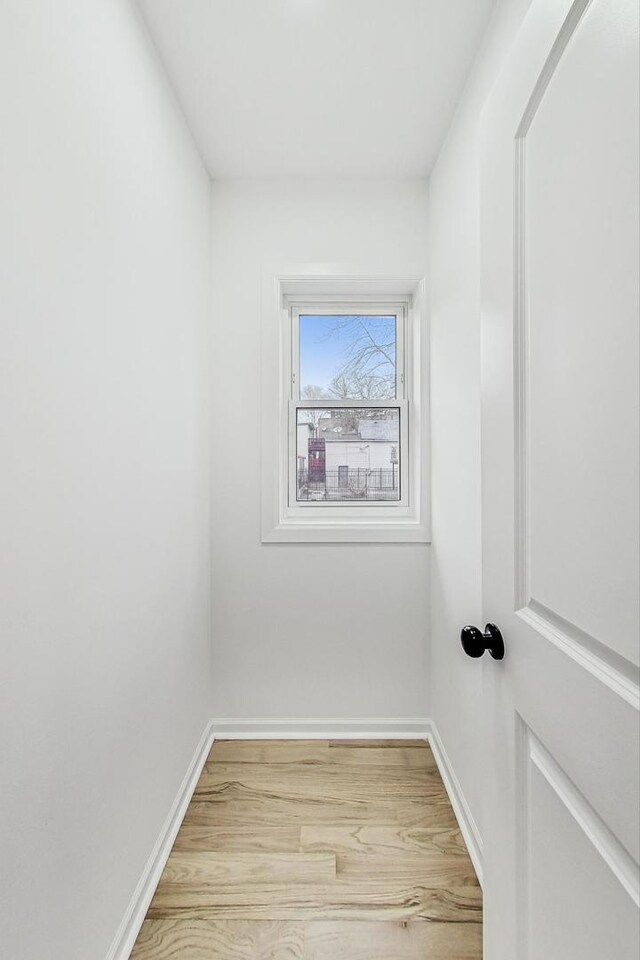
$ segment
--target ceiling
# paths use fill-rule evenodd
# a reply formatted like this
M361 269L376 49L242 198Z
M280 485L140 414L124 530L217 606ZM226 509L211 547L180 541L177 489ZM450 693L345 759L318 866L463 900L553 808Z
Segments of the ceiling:
M494 0L137 0L206 164L213 178L426 178L440 148Z

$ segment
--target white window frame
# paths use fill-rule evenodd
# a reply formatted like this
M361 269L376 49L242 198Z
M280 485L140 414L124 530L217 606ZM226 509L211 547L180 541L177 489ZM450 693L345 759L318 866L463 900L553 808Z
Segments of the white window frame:
M262 542L429 542L427 481L428 475L428 360L426 322L426 287L424 277L419 274L404 276L388 272L339 270L334 266L315 265L306 267L266 267L263 276L261 403L262 447ZM398 408L400 420L400 501L357 502L320 501L300 502L296 501L297 433L297 409L314 407L324 409L341 407ZM298 318L301 313L326 313L397 315L397 399L366 401L311 401L299 397L298 370Z
M289 383L288 466L288 516L300 519L306 518L309 511L323 510L325 519L333 518L343 520L345 516L375 521L383 517L408 516L410 476L409 465L409 406L406 396L407 379L405 354L407 339L406 331L408 304L406 299L386 303L374 297L364 300L349 296L340 298L328 296L305 301L296 296L283 298L288 315L289 340L291 347L288 353L288 369L283 372ZM346 501L297 501L297 415L298 409L397 409L400 434L399 490L401 495L397 501L375 501L354 503ZM361 316L396 316L396 397L385 400L308 400L300 396L299 369L299 319L300 315L322 315L349 314Z

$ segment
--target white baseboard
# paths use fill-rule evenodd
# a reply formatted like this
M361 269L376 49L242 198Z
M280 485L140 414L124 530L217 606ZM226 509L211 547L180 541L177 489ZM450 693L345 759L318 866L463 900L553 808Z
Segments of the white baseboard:
M268 739L427 739L430 728L430 722L427 718L373 719L324 719L302 718L300 719L215 719L211 721L211 729L216 739L257 740Z
M169 813L134 892L119 929L107 954L106 960L128 960L154 894L162 873L214 739L214 735L211 721L209 721L199 742Z
M441 739L435 723L431 720L428 739L441 776L479 881L481 887L483 882L483 844L481 835Z

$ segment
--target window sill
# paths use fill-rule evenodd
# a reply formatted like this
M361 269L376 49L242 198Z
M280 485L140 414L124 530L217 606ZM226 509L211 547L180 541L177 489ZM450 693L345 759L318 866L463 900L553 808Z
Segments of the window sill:
M262 543L417 543L426 544L431 541L426 526L413 520L373 521L359 522L355 521L328 522L320 519L316 521L283 521L271 529L262 531Z

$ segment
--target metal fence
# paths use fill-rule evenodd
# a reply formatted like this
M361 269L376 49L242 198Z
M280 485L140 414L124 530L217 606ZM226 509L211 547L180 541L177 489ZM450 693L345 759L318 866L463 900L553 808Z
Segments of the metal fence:
M369 469L340 467L342 468L325 471L325 481L309 480L309 474L307 470L298 471L297 480L297 501L332 500L340 501L363 500L381 500L394 501L400 498L400 484L398 467Z

